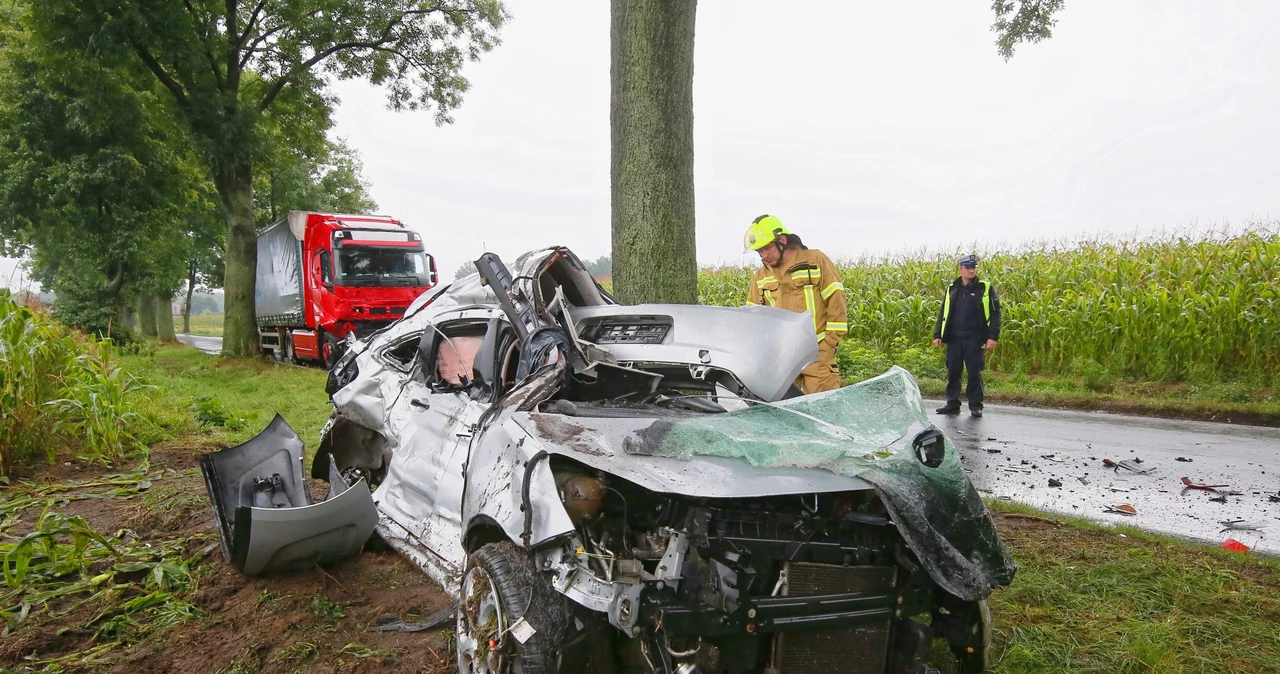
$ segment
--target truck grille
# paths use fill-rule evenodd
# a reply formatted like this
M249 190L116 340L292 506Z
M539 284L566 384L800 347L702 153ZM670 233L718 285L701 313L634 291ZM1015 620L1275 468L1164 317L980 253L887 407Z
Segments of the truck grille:
M887 621L857 628L805 632L780 633L775 636L774 659L779 674L883 674L887 665L891 622ZM882 591L895 585L896 568L891 566L843 566L792 562L785 565L786 581L783 591L786 596L809 596L867 591Z

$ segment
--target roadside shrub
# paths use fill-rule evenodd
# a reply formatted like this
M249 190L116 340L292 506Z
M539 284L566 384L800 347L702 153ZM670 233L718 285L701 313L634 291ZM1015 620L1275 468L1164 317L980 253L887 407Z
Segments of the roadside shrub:
M234 418L223 405L219 399L213 396L205 395L194 397L190 409L197 424L201 426L215 426L239 429L246 420L239 418Z
M882 374L892 366L892 361L884 354L870 346L856 341L845 340L837 348L836 359L840 372L841 378L847 383L855 383Z
M7 290L0 290L0 411L0 475L7 475L12 466L42 457L51 462L60 449L75 448L85 459L112 460L140 447L135 435L141 420L134 407L141 384L117 365L112 344L70 330L46 314L17 304Z
M1068 371L1071 375L1081 377L1085 388L1091 391L1100 392L1110 392L1114 389L1115 379L1101 364L1091 358L1077 357L1071 361Z

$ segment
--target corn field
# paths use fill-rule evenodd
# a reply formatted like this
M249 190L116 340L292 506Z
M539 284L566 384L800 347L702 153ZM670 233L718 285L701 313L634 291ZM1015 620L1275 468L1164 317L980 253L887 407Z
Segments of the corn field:
M1092 240L1028 250L978 250L980 278L993 282L1003 305L1003 328L999 347L988 363L993 370L1064 375L1074 360L1094 361L1114 375L1161 381L1246 381L1262 387L1280 385L1280 223L1273 221L1237 231L1122 241ZM913 255L840 261L841 275L848 294L850 340L885 352L905 343L928 345L945 288L957 275L955 262L960 250ZM753 269L727 267L703 271L699 279L700 303L723 305L742 305ZM837 251L824 251L835 260Z
M87 459L112 461L130 450L142 448L134 433L143 421L134 408L142 385L117 365L111 343L71 331L43 313L17 304L6 290L0 289L0 479L7 475L11 466L41 457L51 461L62 449L74 449Z

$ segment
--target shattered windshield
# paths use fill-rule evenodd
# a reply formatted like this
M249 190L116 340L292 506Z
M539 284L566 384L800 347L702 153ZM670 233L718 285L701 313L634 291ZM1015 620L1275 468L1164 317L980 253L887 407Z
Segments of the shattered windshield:
M341 285L370 285L429 286L429 272L424 253L420 251L396 247L365 246L345 246L337 250L337 282Z
M905 370L895 367L881 376L841 389L723 413L651 419L621 425L613 420L574 419L581 428L570 447L589 453L604 453L608 446L621 447L626 454L688 459L698 456L741 458L755 466L817 468L862 479L874 485L903 536L937 584L963 600L986 598L995 586L1011 583L1015 566L997 536L993 521L963 470L954 445L945 438L945 455L931 468L918 453L913 441L931 428L916 382Z

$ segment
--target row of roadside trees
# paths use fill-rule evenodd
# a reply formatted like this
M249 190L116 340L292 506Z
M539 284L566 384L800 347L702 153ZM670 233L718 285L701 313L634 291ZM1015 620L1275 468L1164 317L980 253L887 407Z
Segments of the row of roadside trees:
M174 330L168 301L201 285L226 289L224 354L243 355L258 351L252 312L257 227L295 208L360 212L374 210L356 152L331 138L333 98L327 87L332 78L361 78L386 86L393 108L434 108L437 122L444 123L468 86L459 69L495 45L506 12L498 0L463 0L433 3L405 0L11 0L0 8L0 253L31 257L34 278L58 293L57 312L67 322L99 333L118 335L135 321L145 335L171 336Z

